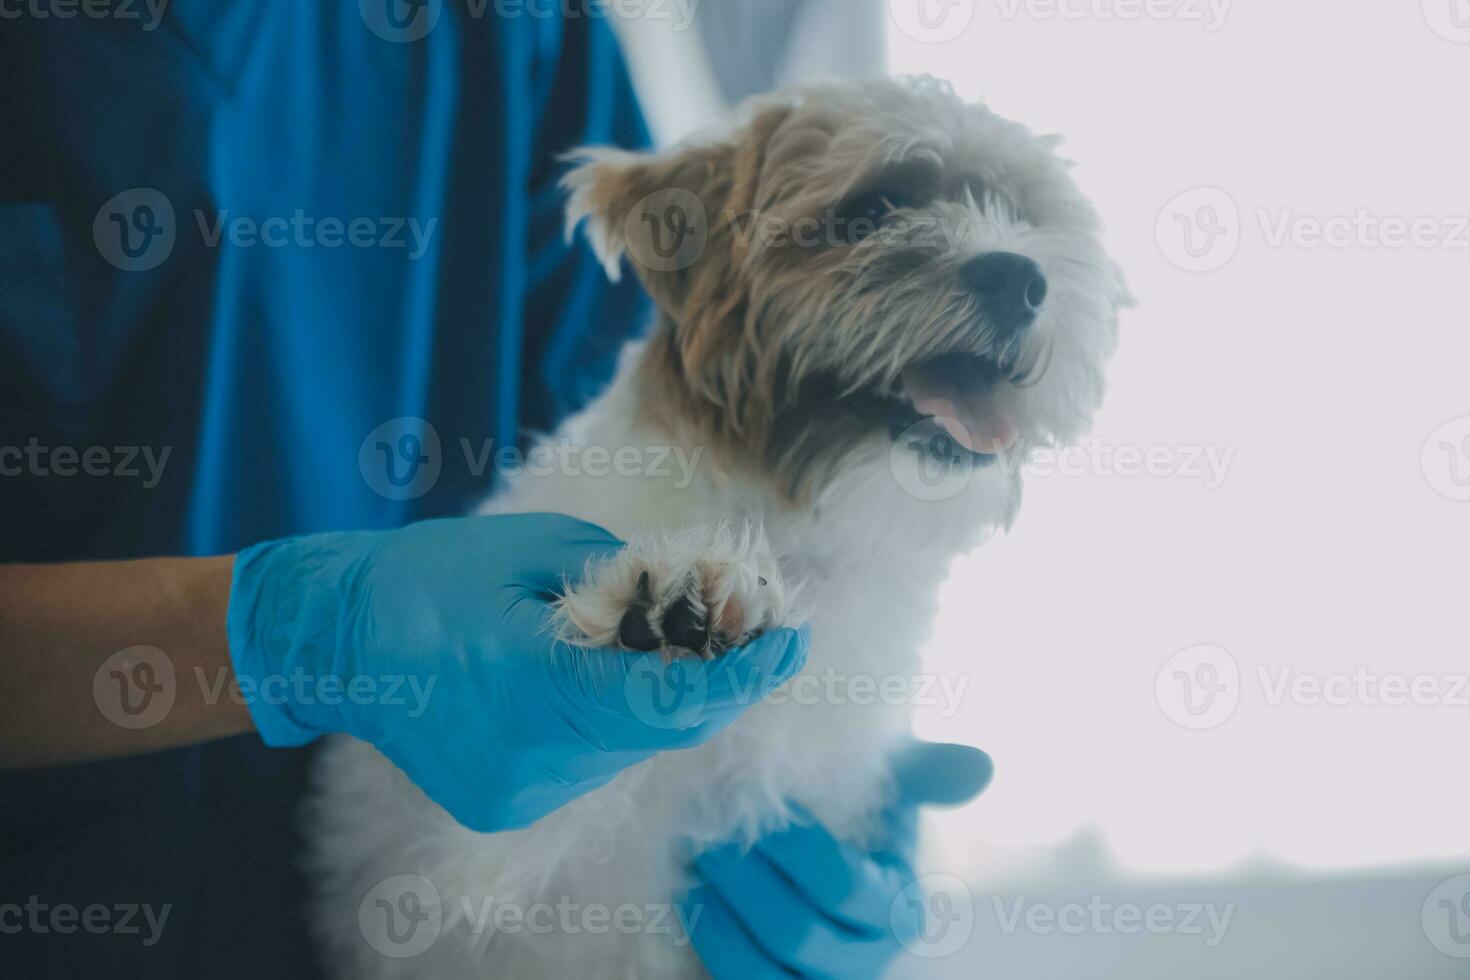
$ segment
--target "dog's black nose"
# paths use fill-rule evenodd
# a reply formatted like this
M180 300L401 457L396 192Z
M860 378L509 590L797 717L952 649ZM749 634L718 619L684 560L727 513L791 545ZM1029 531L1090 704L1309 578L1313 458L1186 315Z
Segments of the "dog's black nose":
M1001 329L1013 331L1023 329L1034 321L1047 296L1047 283L1037 263L1028 257L1008 252L993 252L973 258L960 270L963 281L981 297L986 315Z

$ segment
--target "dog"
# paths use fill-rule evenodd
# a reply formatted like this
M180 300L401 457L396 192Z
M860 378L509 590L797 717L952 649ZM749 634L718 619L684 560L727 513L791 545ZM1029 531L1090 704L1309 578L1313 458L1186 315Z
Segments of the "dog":
M822 84L753 100L724 131L654 155L593 148L576 154L569 177L568 235L581 226L612 278L630 263L658 310L651 332L625 350L612 386L544 445L682 452L694 473L653 465L517 475L483 512L558 511L605 526L631 544L627 551L590 569L556 606L558 630L579 643L711 658L769 628L809 622L812 641L806 672L852 678L913 677L950 562L1012 523L1020 501L1019 461L1035 448L1070 443L1086 431L1100 402L1127 288L1104 249L1099 221L1055 145L927 77ZM349 977L697 977L705 974L671 903L686 885L690 854L730 839L748 843L787 824L797 803L841 839L868 844L890 793L889 757L909 735L911 709L879 699L832 697L758 702L706 746L659 755L525 829L483 836L460 827L369 745L341 736L323 752L310 808L314 930L333 967ZM383 883L407 875L432 936L403 956L372 942L360 914ZM635 908L641 928L535 928L533 908ZM513 929L494 910L503 905L526 915Z

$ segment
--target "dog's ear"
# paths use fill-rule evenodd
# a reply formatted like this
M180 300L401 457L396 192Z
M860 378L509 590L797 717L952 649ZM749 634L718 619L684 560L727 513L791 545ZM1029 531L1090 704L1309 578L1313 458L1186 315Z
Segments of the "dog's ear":
M714 429L738 432L758 426L764 401L749 394L760 367L762 349L748 320L748 283L741 273L752 240L754 214L770 191L760 186L769 145L794 108L790 103L765 103L727 140L686 145L666 154L642 155L606 150L584 151L565 183L570 192L568 232L586 220L589 240L615 281L625 254L663 315L662 336L654 339L665 400L676 387L692 398L692 410L712 412ZM778 349L765 344L769 355Z
M623 256L628 258L648 293L678 323L686 320L684 305L694 293L722 295L717 285L694 284L708 275L719 279L731 274L743 248L741 233L753 208L767 140L790 112L790 105L767 105L727 139L683 145L665 153L643 154L604 148L583 149L572 155L575 167L562 181L569 194L566 228L569 240L585 220L588 240L613 282L620 279Z

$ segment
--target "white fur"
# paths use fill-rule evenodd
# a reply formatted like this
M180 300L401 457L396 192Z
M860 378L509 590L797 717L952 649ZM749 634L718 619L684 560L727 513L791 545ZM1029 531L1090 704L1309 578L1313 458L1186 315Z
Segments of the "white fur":
M659 755L526 829L483 836L460 827L370 746L342 737L325 750L311 812L316 895L312 924L338 974L359 977L636 977L649 979L702 976L700 961L682 935L477 930L471 920L484 903L640 905L668 903L686 886L689 854L727 839L749 843L788 821L788 803L800 804L841 838L864 841L887 794L888 755L910 729L910 709L863 698L758 703L704 747ZM688 567L688 542L728 524L761 526L788 582L801 582L813 634L808 673L874 678L914 676L950 562L1011 521L1020 497L1015 467L976 468L953 494L930 500L904 490L923 483L919 456L877 436L855 448L813 502L797 509L764 482L733 474L704 459L689 486L676 474L518 476L483 509L487 512L560 512L593 522L646 549L646 562ZM1006 247L1036 256L1053 281L1053 299L1036 330L1059 348L1042 384L1013 392L1029 445L1075 436L1100 397L1100 364L1111 349L1123 284L1095 241L1096 221L1045 143L1016 126L983 117L976 125L998 172L1025 186L1035 224L1009 221L994 202L968 202ZM441 903L443 933L427 951L411 959L386 958L366 943L358 925L358 906L374 884L407 873L431 880ZM611 389L549 439L584 447L670 447L670 435L640 427L636 368L643 347L630 345ZM627 572L588 592L587 620L611 625L618 609L608 596L630 588ZM611 267L617 250L609 229L595 224L590 234ZM590 207L588 184L572 182L574 218ZM688 458L703 450L698 432L675 437ZM904 328L897 311L884 311L896 331Z

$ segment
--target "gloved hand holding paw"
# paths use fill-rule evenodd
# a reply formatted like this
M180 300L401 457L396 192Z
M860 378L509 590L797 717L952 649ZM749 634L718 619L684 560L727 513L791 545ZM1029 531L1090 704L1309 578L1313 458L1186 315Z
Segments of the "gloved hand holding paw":
M523 827L659 751L689 747L706 741L762 695L797 673L805 663L807 640L794 632L779 629L710 663L683 662L680 670L698 673L703 702L671 723L649 720L634 696L641 673L664 669L660 655L580 649L555 640L549 621L550 601L593 560L618 550L621 542L598 527L558 515L505 515L433 521L394 531L337 533L265 543L242 552L235 563L227 630L237 680L257 693L248 702L257 729L269 746L300 746L325 733L348 733L373 744L463 825L486 832Z

